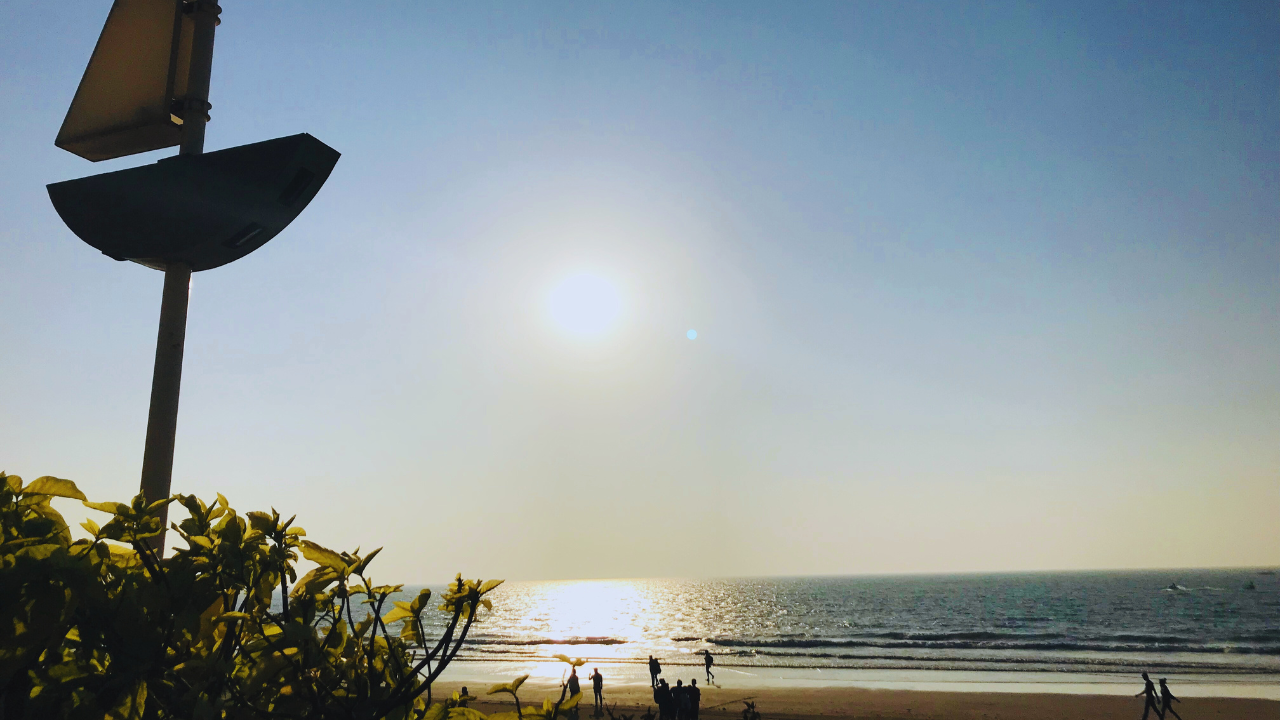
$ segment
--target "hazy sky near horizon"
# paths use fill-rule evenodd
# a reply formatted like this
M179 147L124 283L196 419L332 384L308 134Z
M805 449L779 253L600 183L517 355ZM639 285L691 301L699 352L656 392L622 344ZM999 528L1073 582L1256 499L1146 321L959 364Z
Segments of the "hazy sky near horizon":
M429 582L453 575L522 578L968 571L1280 564L1280 4L1258 3L358 3L225 0L216 46L207 150L308 131L344 154L328 184L291 228L246 259L193 277L173 490L297 514L313 540L338 548L387 546L374 568L382 581ZM0 4L0 469L73 478L94 500L131 497L140 473L162 274L100 256L63 227L44 193L46 183L153 162L168 151L90 165L51 144L109 8L108 1L21 2Z

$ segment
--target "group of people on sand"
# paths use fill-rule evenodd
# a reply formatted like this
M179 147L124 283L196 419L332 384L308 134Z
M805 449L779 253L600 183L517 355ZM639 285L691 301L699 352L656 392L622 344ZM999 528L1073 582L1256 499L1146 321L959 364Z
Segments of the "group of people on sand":
M662 671L660 661L649 655L648 663L654 700L659 709L659 720L697 720L700 706L701 692L696 679L691 679L689 685L684 685L682 680L677 679L674 687L670 686L666 680L659 677ZM714 675L711 670L715 660L709 651L704 651L704 664L708 684L714 681Z
M1166 713L1172 713L1178 720L1182 720L1181 716L1172 708L1172 702L1182 702L1172 694L1166 683L1166 678L1159 678L1160 689L1158 694L1148 674L1144 671L1142 675L1145 685L1143 690L1135 695L1135 697L1145 697L1145 702L1142 720L1147 720L1153 710L1160 720L1165 720Z
M603 708L603 677L597 668L593 668L589 678L592 682L594 701L594 708L598 716ZM572 670L567 682L568 690L570 696L577 695L580 691L580 685L576 667L575 666Z
M674 687L669 686L666 680L659 678L662 670L659 661L649 655L648 664L655 701L659 709L659 720L697 720L701 694L696 679L691 679L689 685L685 686L682 680L677 680ZM604 707L603 696L603 677L597 668L593 668L589 678L592 684L595 713L599 716ZM566 683L569 696L577 695L582 690L576 666L571 671ZM714 681L714 674L711 669L715 659L710 652L704 652L704 665L708 684ZM462 693L466 695L466 687Z

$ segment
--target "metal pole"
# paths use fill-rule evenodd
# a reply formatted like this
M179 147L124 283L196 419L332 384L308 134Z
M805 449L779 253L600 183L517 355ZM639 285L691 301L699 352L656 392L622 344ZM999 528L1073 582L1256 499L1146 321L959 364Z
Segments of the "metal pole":
M170 492L178 410L191 272L190 267L182 263L172 263L165 269L165 274L147 431L141 479L141 491L148 502L168 497ZM163 550L164 530L151 546L159 552ZM162 517L167 525L167 512Z
M166 266L140 490L146 500L152 502L170 496L186 325L192 271L185 263L175 262ZM197 0L182 4L182 11L191 13L194 24L187 90L182 106L183 128L180 155L203 153L205 130L210 106L208 99L215 30L220 12L217 0ZM152 548L163 556L168 509L161 514L161 534L149 542Z
M194 23L191 55L187 85L187 95L183 104L183 125L180 155L203 153L205 129L211 107L208 101L215 32L221 10L216 0L197 0L184 6L184 10L192 15Z

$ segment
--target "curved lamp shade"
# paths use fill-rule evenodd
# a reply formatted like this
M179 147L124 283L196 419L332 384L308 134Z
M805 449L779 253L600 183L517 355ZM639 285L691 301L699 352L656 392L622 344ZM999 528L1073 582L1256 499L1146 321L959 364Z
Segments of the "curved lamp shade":
M187 263L193 271L212 269L239 259L265 244L298 216L327 179L341 154L306 133L203 154L171 157L150 165L51 184L46 187L57 212L76 236L115 260L130 260L159 270L175 260Z

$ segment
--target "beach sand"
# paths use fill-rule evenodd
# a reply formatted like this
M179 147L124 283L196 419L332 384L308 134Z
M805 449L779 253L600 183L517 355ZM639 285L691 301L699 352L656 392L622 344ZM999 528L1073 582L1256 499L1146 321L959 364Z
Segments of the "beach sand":
M744 699L751 699L765 720L827 717L859 719L886 718L917 720L1010 720L1026 718L1052 718L1062 720L1136 720L1142 716L1143 704L1139 698L1108 695L1038 694L994 692L946 692L898 690L875 690L840 687L780 688L710 688L703 689L700 719L723 720L740 718ZM1280 719L1280 701L1259 699L1194 697L1175 705L1175 709L1185 720L1257 720ZM615 688L606 687L605 700L611 707L616 703L616 713L635 714L634 720L653 703L648 686L625 685ZM514 710L510 696L483 696L486 687L472 686L470 690L481 698L470 706L487 713ZM521 691L522 702L541 704L541 698L559 694L552 685L529 683ZM436 683L435 700L450 696L462 683ZM581 719L593 718L589 683L584 683L585 699Z

